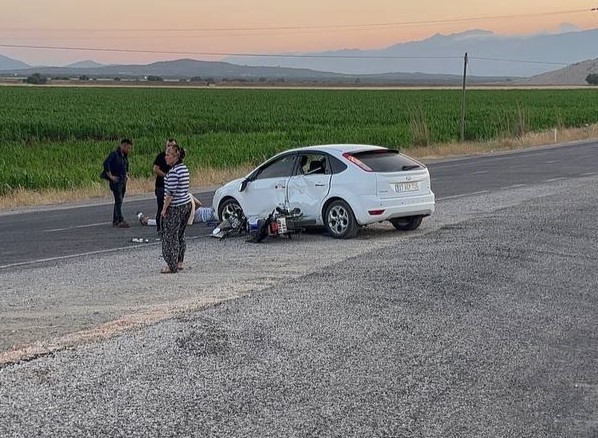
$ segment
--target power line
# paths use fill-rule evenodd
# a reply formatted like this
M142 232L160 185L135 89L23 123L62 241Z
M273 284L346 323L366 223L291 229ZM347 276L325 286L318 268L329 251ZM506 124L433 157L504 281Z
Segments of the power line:
M502 62L517 63L539 64L552 65L558 65L560 66L567 65L567 63L561 62L537 61L508 59L495 58L479 57L470 56L469 59L473 59L477 60L486 61Z
M0 47L36 49L65 50L88 51L108 52L129 53L160 54L190 55L209 56L243 56L247 57L302 58L344 59L461 59L460 56L406 56L376 55L361 56L355 55L341 55L337 56L333 55L303 54L269 54L247 53L219 52L202 52L180 51L139 50L137 49L118 49L96 48L68 47L29 45L0 44Z
M598 8L586 9L577 9L548 12L538 12L523 14L480 17L472 17L451 19L410 21L379 23L357 24L328 25L312 26L285 26L263 27L219 28L164 28L160 29L150 28L125 29L103 28L34 28L14 27L4 26L1 30L10 31L22 31L27 32L32 31L55 32L119 32L126 33L145 32L168 33L193 32L223 32L246 31L256 32L260 31L313 30L338 29L348 29L371 28L424 25L461 23L466 22L521 18L559 15L597 11Z
M363 29L396 26L403 26L452 23L504 19L558 15L594 11L598 11L598 7L590 9L576 9L560 11L485 17L438 20L396 22L386 23L354 24L319 26L288 26L266 27L226 28L194 28L184 29L180 28L154 29L56 29L6 27L0 28L0 33L5 30L16 31L29 31L34 30L64 32L155 32L159 33L170 32L223 32L242 31L246 32L259 31L314 31L326 29L336 30L349 29ZM0 47L11 48L99 52L158 54L209 56L233 56L275 58L311 58L336 59L460 59L460 56L408 56L374 55L362 56L345 54L341 55L296 54L272 54L182 51L98 48L9 44L0 44ZM566 63L477 57L470 58L485 61L556 65L567 65ZM228 35L226 36L247 36L248 34ZM194 38L208 36L197 34ZM22 38L9 38L13 39L24 39ZM83 39L94 39L88 37Z
M218 52L167 51L128 49L98 48L66 47L28 45L0 44L0 47L33 49L66 50L100 52L130 53L153 54L187 55L206 56L230 56L264 58L296 58L301 59L305 58L314 59L355 59L360 60L383 59L422 59L426 60L433 59L462 59L462 56L407 56L385 55L368 55L364 56L343 54L339 55L305 54L270 54L248 53ZM565 62L556 62L495 58L469 56L469 60L516 63L553 65L561 66L569 64Z

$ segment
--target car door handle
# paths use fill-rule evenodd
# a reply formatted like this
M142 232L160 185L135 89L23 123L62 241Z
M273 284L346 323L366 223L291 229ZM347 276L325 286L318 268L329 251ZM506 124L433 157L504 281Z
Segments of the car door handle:
M315 186L318 187L323 187L327 184L321 183L315 183Z

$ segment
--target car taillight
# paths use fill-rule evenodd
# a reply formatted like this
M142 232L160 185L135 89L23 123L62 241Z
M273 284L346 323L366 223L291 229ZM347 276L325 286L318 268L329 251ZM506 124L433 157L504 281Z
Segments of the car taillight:
M383 214L385 210L383 209L378 209L374 210L368 210L369 215L374 216L382 215Z
M357 158L347 152L346 152L342 154L344 158L356 165L363 170L367 172L372 172L373 170L368 166Z

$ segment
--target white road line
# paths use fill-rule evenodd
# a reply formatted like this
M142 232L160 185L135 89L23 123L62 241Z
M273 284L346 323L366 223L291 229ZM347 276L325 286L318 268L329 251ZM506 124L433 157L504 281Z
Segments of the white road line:
M486 174L489 172L486 170L483 171L471 172L470 175L475 175Z
M483 191L475 192L457 195L439 198L436 200L446 200L455 199L472 196L483 194L490 193L490 191L486 190Z
M42 259L19 262L5 265L0 265L0 270L3 269L47 262L57 261L70 259L85 256L109 253L128 249L146 247L149 245L161 245L161 241L155 240L156 241L145 242L141 244L131 245L125 247L121 247L80 253L64 256L46 258ZM209 233L208 235L189 236L185 239L189 240L193 240L206 237L213 237Z
M131 248L136 248L146 246L152 244L152 243L147 243L136 245L132 245L124 247L115 248L81 253L74 254L65 256L53 257L41 259L20 262L4 265L0 265L0 269L3 269L47 262L65 260L85 256L101 254L113 252Z
M559 177L559 178L548 179L544 181L546 182L551 182L564 180L567 178L563 177Z
M99 223L82 225L60 228L44 230L42 231L47 232L53 232L62 231L80 228L94 227L96 226L107 225L111 223L109 222L102 222L104 223Z

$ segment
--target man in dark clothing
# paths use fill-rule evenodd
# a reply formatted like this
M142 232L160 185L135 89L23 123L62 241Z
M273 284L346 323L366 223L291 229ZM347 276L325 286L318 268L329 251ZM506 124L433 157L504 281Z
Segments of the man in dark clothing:
M167 140L164 151L157 155L153 164L153 172L156 176L155 183L155 193L157 202L156 225L158 233L161 233L161 214L164 203L164 178L170 169L170 166L166 163L165 154L169 147L177 144L175 139L171 138Z
M120 146L109 154L104 163L104 170L108 178L110 189L113 193L114 197L113 222L113 226L121 228L129 228L129 224L125 222L122 213L122 205L125 194L129 168L128 155L133 145L131 140L125 138L121 142Z

